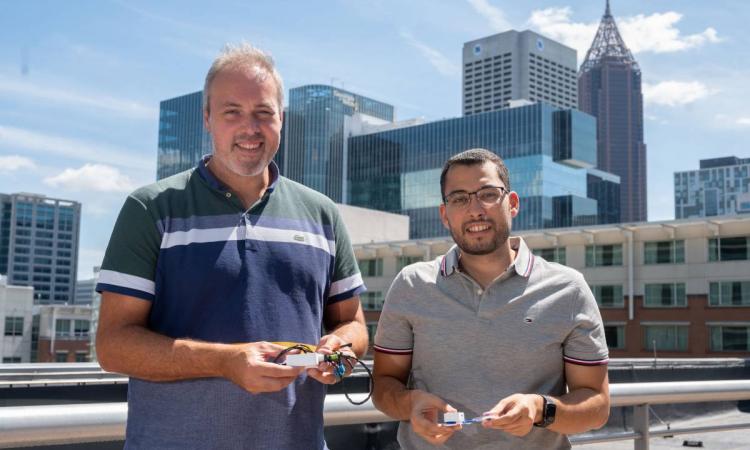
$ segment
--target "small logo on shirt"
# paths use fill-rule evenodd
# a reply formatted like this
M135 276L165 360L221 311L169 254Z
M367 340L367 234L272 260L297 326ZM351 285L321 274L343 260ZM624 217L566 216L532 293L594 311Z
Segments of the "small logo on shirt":
M294 235L293 238L295 241L300 242L305 242L305 240L304 236L300 235Z
M533 321L533 319L529 317L528 317L524 319L524 322L527 323L532 323Z

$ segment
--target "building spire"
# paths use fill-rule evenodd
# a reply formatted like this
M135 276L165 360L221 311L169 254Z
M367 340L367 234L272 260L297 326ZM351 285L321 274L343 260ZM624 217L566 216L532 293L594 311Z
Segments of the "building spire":
M613 16L611 15L610 4L609 0L606 0L606 8L595 37L582 65L581 66L580 73L587 71L601 63L602 60L605 59L631 65L636 71L640 71L637 63L621 37Z

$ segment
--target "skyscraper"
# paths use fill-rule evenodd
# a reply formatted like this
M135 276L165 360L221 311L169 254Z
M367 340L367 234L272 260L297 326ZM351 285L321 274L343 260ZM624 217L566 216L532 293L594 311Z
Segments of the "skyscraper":
M306 85L290 90L288 112L286 122L288 129L283 137L286 144L282 174L328 196L336 202L346 203L347 138L353 129L368 125L381 125L394 121L394 106L381 102L331 86L323 85Z
M34 287L34 304L59 304L73 301L76 281L78 254L81 204L73 201L49 198L42 195L22 193L0 195L0 274L7 274L9 284Z
M674 178L675 218L706 217L724 215L745 214L750 213L750 158L738 158L734 156L724 157L701 160L699 170L676 172Z
M513 30L467 42L463 45L463 115L469 115L496 110L508 106L510 101L523 99L544 102L564 109L577 107L577 89L576 78L577 58L575 50L528 30L521 32Z
M622 39L610 10L609 0L606 9L592 44L581 66L578 78L578 88L579 108L597 118L597 154L598 168L619 176L621 181L620 194L621 222L647 221L647 191L646 150L643 127L643 106L640 68Z

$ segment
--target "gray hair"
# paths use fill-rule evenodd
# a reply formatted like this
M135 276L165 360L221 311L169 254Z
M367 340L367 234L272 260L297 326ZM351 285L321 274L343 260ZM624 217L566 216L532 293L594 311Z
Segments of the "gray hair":
M240 69L253 69L258 80L263 81L270 75L277 87L277 98L279 111L283 110L283 82L281 77L270 54L246 42L243 42L237 45L226 44L221 52L213 62L206 76L203 91L203 107L204 111L209 111L209 90L212 83L217 74L223 70Z

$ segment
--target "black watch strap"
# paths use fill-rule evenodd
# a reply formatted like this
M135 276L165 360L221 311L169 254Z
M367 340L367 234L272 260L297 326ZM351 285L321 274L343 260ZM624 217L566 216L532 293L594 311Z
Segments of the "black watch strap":
M556 404L553 398L547 395L539 395L543 398L542 414L541 421L533 424L535 426L544 428L550 425L555 422L556 408Z

